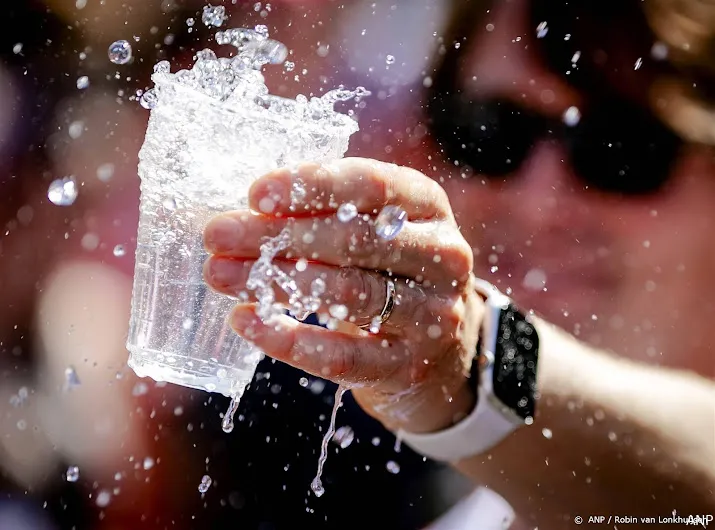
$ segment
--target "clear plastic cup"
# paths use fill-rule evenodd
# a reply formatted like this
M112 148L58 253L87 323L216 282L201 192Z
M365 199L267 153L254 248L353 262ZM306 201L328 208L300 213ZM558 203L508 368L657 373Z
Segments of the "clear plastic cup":
M141 199L130 325L128 338L129 364L138 375L239 398L252 378L262 353L234 333L225 319L235 303L231 298L211 291L203 282L202 269L207 256L203 246L202 232L209 219L221 212L247 207L247 194L250 184L257 178L273 169L306 161L322 162L342 157L347 149L349 136L359 129L354 119L329 109L311 119L297 119L293 109L306 103L267 95L257 98L262 104L241 104L240 98L221 101L176 81L174 74L157 73L153 76L158 96L152 110L144 143L139 155L139 174L141 181Z

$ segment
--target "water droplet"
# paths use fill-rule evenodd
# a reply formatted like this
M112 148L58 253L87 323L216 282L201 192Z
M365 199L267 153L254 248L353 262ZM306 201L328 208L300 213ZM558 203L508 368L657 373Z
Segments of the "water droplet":
M295 67L295 63L290 61L286 61L284 64L284 67L285 71L292 71Z
M379 315L374 317L373 317L370 323L369 332L373 334L377 334L380 330L383 322L381 316Z
M618 437L616 433L612 431L608 433L608 437L611 442L613 442L617 441Z
M89 251L93 251L97 249L100 243L100 239L98 234L91 232L87 232L89 233L84 234L81 240L81 245L83 249Z
M394 64L395 60L395 57L392 55L387 55L385 61L388 65Z
M373 437L371 441L372 445L375 446L379 446L381 441L379 437Z
M125 247L123 245L119 244L114 247L113 252L114 256L117 257L121 257L125 255L126 253Z
M158 101L158 97L156 93L155 89L150 89L145 92L140 99L140 103L142 107L148 110L153 109L156 105Z
M307 262L308 261L303 258L302 258L297 261L295 265L295 269L299 272L304 272L307 268Z
M141 382L137 382L133 388L132 391L132 395L136 397L147 394L148 392L148 387L146 383Z
M23 49L23 45L22 43L18 43L13 46L13 53L16 54L16 55L21 53Z
M321 497L325 492L325 490L322 484L321 478L315 477L311 483L311 489L315 495L317 497Z
M68 129L69 136L73 139L77 139L81 136L84 131L84 122L77 120L71 123Z
M22 419L19 419L16 425L18 429L18 430L22 431L26 430L27 426L27 424L26 420Z
M132 59L132 49L130 43L125 40L117 40L110 45L108 49L108 57L112 63L121 65L126 64Z
M541 269L535 268L529 270L524 277L522 284L525 288L535 291L542 291L546 285L547 277L546 273Z
M337 444L343 449L344 449L350 446L354 440L354 433L353 429L349 426L342 426L336 430L332 440Z
M208 475L204 475L202 478L200 483L198 487L198 491L203 494L207 492L210 487L212 483L212 478Z
M668 54L668 47L665 43L661 42L657 42L652 45L651 51L651 55L654 59L659 60L663 60L667 58Z
M192 17L190 17L186 19L186 25L189 27L193 27L195 23L195 19Z
M636 61L634 66L634 70L639 70L641 67L643 63L643 62L642 58L639 57Z
M387 205L382 210L377 217L376 222L376 232L378 236L384 239L389 240L396 238L407 220L407 214L404 210L397 206Z
M388 461L386 465L386 468L390 473L394 474L398 474L400 471L400 467L398 463L394 461Z
M580 110L576 106L571 106L564 112L562 118L564 123L569 127L574 127L580 122L581 116Z
M78 466L69 466L66 471L65 476L66 481L71 483L77 482L80 476L80 471Z
M150 457L145 457L144 461L143 462L143 468L144 470L148 470L154 467L155 463L154 459Z
M90 84L88 76L82 76L77 79L77 80L76 84L77 88L81 90L86 89L89 85Z
M334 304L329 307L329 312L332 317L341 320L345 320L348 315L348 310L347 306L340 304Z
M539 39L543 38L547 35L548 31L548 26L546 21L542 21L537 27L537 32L536 30L537 38L540 38Z
M114 164L110 163L106 163L99 166L97 170L97 178L101 181L106 183L106 182L110 181L114 174L115 168Z
M552 432L551 430L547 428L543 428L542 431L542 435L547 439L552 439Z
M202 14L202 21L204 25L209 26L220 27L226 19L225 10L225 6L216 6L208 5L204 6Z
M96 498L96 505L101 508L105 508L110 504L111 500L111 493L107 490L101 490L98 494Z
M309 384L309 380L305 377L301 377L299 380L299 385L302 387L306 388Z
M79 378L74 367L70 366L65 369L64 374L65 379L64 386L64 391L66 392L70 391L74 388L81 385L80 379Z
M321 296L326 290L326 285L324 280L320 278L315 278L311 284L311 292L312 296L317 297Z
M335 432L335 423L338 410L342 404L342 398L347 389L341 385L336 390L332 412L328 429L323 438L321 445L321 450L316 475L311 484L311 489L317 498L322 496L325 492L321 479L324 465L327 459L328 442L332 439Z
M337 211L337 217L340 222L345 223L350 221L355 218L358 214L357 208L354 204L350 203L345 203L340 205Z
M54 180L49 186L47 195L50 202L58 206L68 206L74 203L78 195L78 191L77 184L73 176L63 178Z
M442 331L440 326L436 324L433 324L428 327L427 332L428 337L432 339L436 339L440 337L442 335Z
M222 430L226 433L231 433L233 430L235 425L234 422L234 417L237 410L240 402L238 397L232 399L222 421Z

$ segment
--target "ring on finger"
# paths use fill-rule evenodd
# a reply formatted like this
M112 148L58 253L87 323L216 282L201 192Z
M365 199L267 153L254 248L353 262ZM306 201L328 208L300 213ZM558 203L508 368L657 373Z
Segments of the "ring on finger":
M390 278L386 278L386 296L385 303L379 315L375 316L370 322L357 326L361 329L370 330L375 326L375 321L379 319L379 325L384 324L390 317L394 309L396 296L396 291L394 282Z

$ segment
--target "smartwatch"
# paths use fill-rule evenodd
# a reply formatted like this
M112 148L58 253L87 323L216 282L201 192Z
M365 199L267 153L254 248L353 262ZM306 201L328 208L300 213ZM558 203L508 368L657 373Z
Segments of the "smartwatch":
M476 406L468 416L456 424L442 431L421 434L399 431L398 435L401 440L415 451L434 460L443 461L456 461L485 452L495 446L522 425L532 425L537 397L536 379L539 347L539 337L529 315L522 313L511 299L500 292L488 282L476 279L476 291L484 298L486 306L470 380L476 396Z

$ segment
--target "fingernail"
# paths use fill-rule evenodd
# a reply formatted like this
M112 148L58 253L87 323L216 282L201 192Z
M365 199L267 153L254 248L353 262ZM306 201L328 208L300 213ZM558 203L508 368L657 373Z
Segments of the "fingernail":
M208 251L213 252L226 252L235 248L244 236L244 227L240 220L232 216L222 215L211 220L205 230L205 245Z
M284 209L290 205L290 192L284 181L284 175L279 175L275 175L260 179L253 185L250 191L250 201L252 206L262 213L269 214L280 209Z

